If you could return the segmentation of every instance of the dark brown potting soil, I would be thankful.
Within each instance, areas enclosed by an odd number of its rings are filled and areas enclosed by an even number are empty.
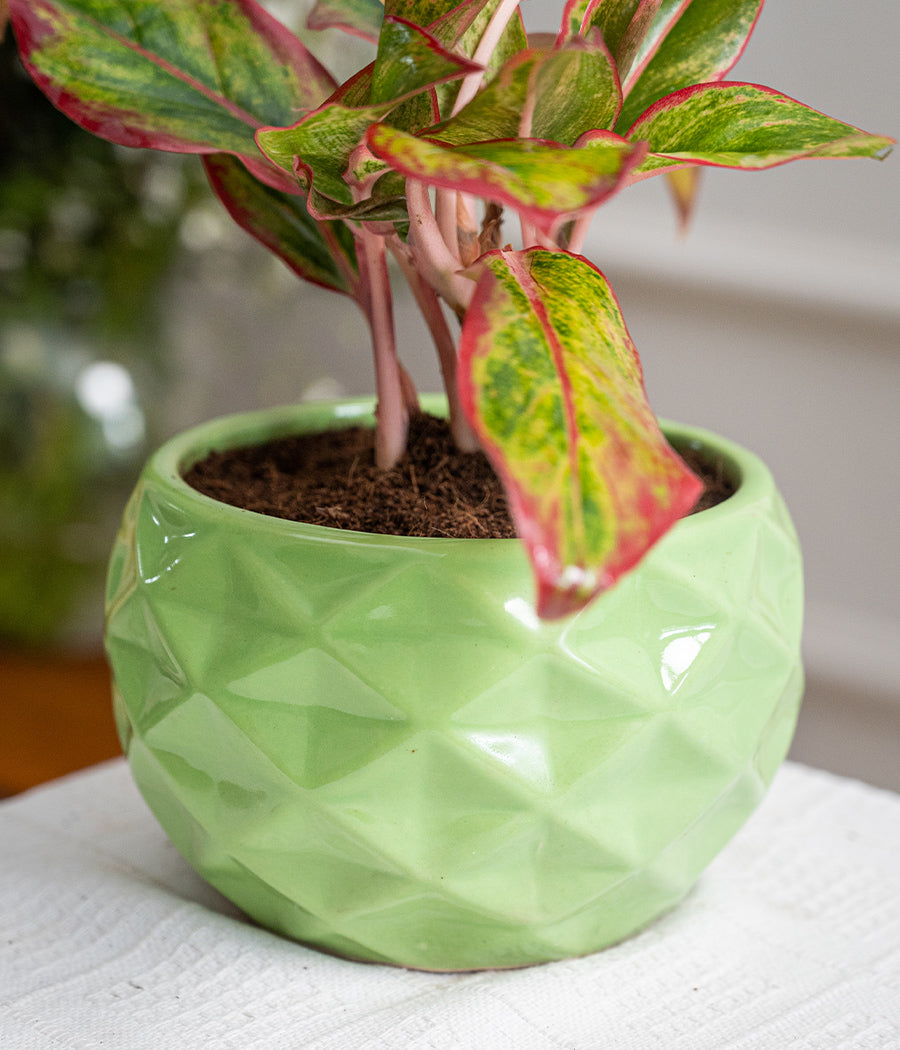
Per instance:
[[[199,492],[234,506],[295,521],[382,534],[476,538],[506,538],[516,536],[502,487],[484,454],[464,454],[456,451],[445,420],[422,414],[411,421],[409,451],[397,467],[386,472],[375,467],[372,429],[358,427],[276,439],[263,445],[211,453],[187,472],[184,479]],[[708,464],[690,453],[684,457],[706,483],[706,491],[694,511],[722,502],[734,490],[721,464]]]

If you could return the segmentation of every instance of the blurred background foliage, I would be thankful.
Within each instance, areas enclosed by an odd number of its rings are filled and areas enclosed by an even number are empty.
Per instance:
[[[165,349],[163,320],[166,282],[183,247],[182,226],[191,209],[210,195],[196,159],[124,149],[93,138],[57,112],[28,80],[19,62],[11,32],[0,43],[0,642],[36,644],[94,642],[98,636],[104,568],[117,520],[147,449],[159,436],[155,406],[166,390],[172,368]]]

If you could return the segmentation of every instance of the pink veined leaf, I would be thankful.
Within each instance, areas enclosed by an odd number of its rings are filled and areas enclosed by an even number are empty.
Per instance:
[[[506,488],[512,513],[536,575],[538,615],[549,620],[575,613],[616,582],[696,501],[703,487],[668,444],[646,399],[640,363],[613,292],[603,275],[584,258],[564,252],[530,250],[488,252],[464,325],[460,344],[459,383],[462,408]]]
[[[60,109],[87,130],[119,144],[181,152],[225,152],[259,158],[253,143],[254,130],[263,125],[296,119],[296,112],[315,107],[335,89],[334,81],[297,38],[253,0],[236,0],[231,4],[202,4],[192,0],[162,0],[142,6],[141,18],[136,20],[130,0],[10,0],[12,20],[22,59],[37,84]],[[265,78],[253,75],[260,66],[271,71]]]
[[[591,17],[605,0],[568,0],[564,5],[557,42],[560,44],[584,34],[591,23]]]
[[[474,55],[483,34],[502,0],[464,0],[459,5],[450,8],[441,1],[430,9],[433,19],[427,27],[444,45],[470,57]],[[528,43],[520,11],[507,24],[487,66],[487,81],[511,57],[527,47]],[[411,4],[418,10],[422,0],[411,0]],[[415,22],[416,18],[409,14],[409,19]]]

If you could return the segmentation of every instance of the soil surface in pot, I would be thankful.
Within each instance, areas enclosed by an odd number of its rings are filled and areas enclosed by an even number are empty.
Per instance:
[[[356,427],[277,439],[258,446],[211,453],[185,473],[187,483],[207,496],[241,508],[294,521],[379,534],[468,538],[507,538],[516,536],[502,485],[483,453],[465,454],[455,449],[445,420],[424,414],[411,419],[409,451],[395,469],[385,472],[375,467],[372,429]],[[694,512],[722,502],[735,490],[721,463],[709,463],[690,452],[681,454],[707,487]]]

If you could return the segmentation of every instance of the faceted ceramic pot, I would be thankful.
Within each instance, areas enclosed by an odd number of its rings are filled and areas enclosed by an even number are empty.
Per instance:
[[[621,940],[673,906],[754,809],[788,748],[800,700],[801,566],[794,531],[768,470],[750,453],[705,432],[668,425],[671,442],[707,449],[739,483],[736,494],[720,505],[679,522],[639,567],[585,612],[567,621],[543,624],[533,617],[531,576],[519,542],[384,537],[292,523],[223,505],[188,488],[179,473],[207,452],[295,432],[371,420],[371,402],[284,409],[219,420],[176,437],[149,461],[127,510],[109,574],[107,638],[120,734],[135,780],[166,832],[199,873],[261,924],[309,944],[348,957],[436,970],[518,966],[587,953]]]

